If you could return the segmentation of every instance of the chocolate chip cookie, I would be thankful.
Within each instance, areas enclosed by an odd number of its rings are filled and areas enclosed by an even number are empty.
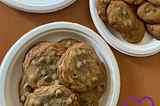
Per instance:
[[[28,95],[31,93],[33,93],[34,89],[29,85],[28,80],[26,75],[24,74],[21,78],[19,84],[19,99],[22,104],[24,104]]]
[[[111,0],[95,0],[95,6],[97,10],[97,12],[100,17],[104,22],[108,22],[106,16],[106,10],[107,6],[110,1]]]
[[[76,43],[80,43],[81,42],[75,39],[69,38],[66,39],[63,39],[58,42],[59,43],[65,48],[67,49],[71,46]]]
[[[135,19],[134,14],[130,8],[125,2],[121,1],[111,1],[109,5],[108,6],[107,11],[107,15],[108,23],[116,30],[122,33],[126,33],[133,28],[135,21]]]
[[[80,92],[73,92],[76,94],[77,100],[78,101],[80,106],[99,106],[99,102],[97,97],[91,92],[82,92],[84,93]]]
[[[42,86],[47,86],[57,84],[57,85],[60,84],[59,77],[58,79],[57,72],[57,67],[60,59],[62,55],[66,50],[65,48],[58,43],[47,43],[43,44],[38,44],[29,51],[25,57],[24,63],[23,64],[23,68],[24,72],[28,78],[29,83],[32,88],[37,89],[35,88],[40,88]]]
[[[105,68],[103,64],[103,63],[100,64],[102,65],[101,68],[100,73],[101,71],[100,76],[100,81],[96,87],[92,90],[93,93],[99,100],[103,94],[104,93],[107,86],[107,77]]]
[[[154,5],[160,5],[160,0],[147,0]]]
[[[42,87],[40,88],[35,90],[34,93],[33,93],[29,95],[28,96],[24,106],[79,106],[79,103],[77,102],[77,98],[73,92],[69,89],[65,87],[62,85],[53,85],[51,86]]]
[[[133,29],[126,33],[121,33],[121,34],[125,41],[126,40],[128,42],[132,43],[136,43],[140,42],[143,38],[145,34],[145,27],[143,22],[139,19],[138,19],[136,15],[135,16],[135,20],[134,27],[132,28]]]
[[[68,49],[67,50],[62,56],[59,63],[57,73],[62,84],[74,90],[79,92],[83,92],[90,91],[96,87],[99,82],[101,65],[100,64],[100,60],[93,47],[86,43],[78,43],[76,44],[75,44]]]
[[[137,10],[137,14],[139,18],[148,23],[152,24],[156,23],[160,23],[160,6],[156,6],[148,2],[145,2],[139,6]]]
[[[134,5],[138,5],[144,2],[144,0],[122,0],[130,4]]]
[[[160,24],[146,24],[146,26],[148,33],[152,35],[152,36],[158,40],[160,40]]]

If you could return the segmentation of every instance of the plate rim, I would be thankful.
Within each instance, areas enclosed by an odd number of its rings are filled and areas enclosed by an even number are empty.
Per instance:
[[[8,64],[8,67],[12,59],[11,58],[9,63],[9,58],[12,54],[13,51],[19,50],[19,48],[23,45],[30,39],[36,35],[43,32],[47,30],[53,29],[59,27],[64,28],[68,28],[79,30],[88,34],[92,38],[96,39],[97,41],[100,40],[98,43],[103,46],[104,50],[107,51],[108,54],[110,59],[109,60],[107,59],[109,61],[108,65],[110,66],[111,64],[112,69],[111,69],[115,76],[113,76],[115,80],[114,81],[115,85],[113,89],[114,93],[115,92],[113,96],[112,97],[111,102],[109,106],[115,106],[117,103],[119,98],[120,90],[120,77],[119,68],[115,57],[113,53],[107,43],[96,33],[92,30],[82,25],[76,23],[66,22],[53,22],[48,24],[42,25],[33,29],[22,36],[10,49],[5,56],[2,62],[0,69],[0,84],[4,85],[5,80],[4,76],[5,78],[8,69],[6,67]],[[4,95],[4,86],[1,86],[0,89],[0,94],[3,95]],[[3,96],[1,100],[0,98],[0,105],[3,101],[3,106],[5,102]],[[90,35],[95,35],[97,36],[92,36]],[[113,65],[114,62],[114,67]],[[3,77],[2,75],[3,73]],[[32,34],[34,35],[31,35]],[[31,36],[28,36],[29,35]]]
[[[102,25],[101,24],[102,20],[99,17],[96,10],[96,13],[94,10],[96,9],[94,5],[95,5],[95,0],[89,0],[90,12],[93,22],[96,28],[101,35],[107,42],[108,43],[114,48],[122,53],[123,53],[130,56],[140,57],[144,57],[153,55],[159,52],[160,52],[160,48],[159,50],[160,45],[160,41],[157,41],[156,46],[157,47],[153,47],[147,50],[148,49],[138,48],[137,50],[133,48],[127,46],[122,42],[119,40],[114,38],[114,35],[113,37],[109,35],[111,34],[112,35],[109,31],[105,30],[105,28],[101,26],[104,26]],[[110,36],[105,36],[108,35]]]
[[[31,4],[26,4],[21,1],[19,2],[16,1],[18,0],[14,1],[16,0],[1,0],[3,3],[9,6],[18,10],[25,11],[25,12],[38,13],[48,13],[57,11],[69,6],[70,5],[76,1],[77,0],[61,0],[61,2],[57,4],[40,5],[38,6]]]

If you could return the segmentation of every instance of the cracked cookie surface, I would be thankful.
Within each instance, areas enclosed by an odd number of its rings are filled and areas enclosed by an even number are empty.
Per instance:
[[[42,86],[56,85],[60,84],[59,77],[58,79],[57,72],[57,67],[60,59],[62,55],[65,51],[66,49],[64,47],[57,43],[52,43],[48,42],[47,44],[46,41],[43,45],[43,43],[38,44],[29,51],[25,57],[24,63],[23,64],[23,68],[24,72],[28,78],[29,83],[32,88],[37,89],[35,88],[40,88]]]
[[[54,85],[50,86],[42,87],[40,88],[35,90],[34,93],[33,93],[29,95],[28,96],[24,106],[79,106],[79,103],[77,102],[77,98],[73,92],[69,89],[62,85]]]
[[[89,91],[93,89],[99,82],[100,74],[100,60],[93,47],[86,43],[77,43],[68,49],[62,56],[59,63],[57,73],[62,84],[76,91],[83,92]]]

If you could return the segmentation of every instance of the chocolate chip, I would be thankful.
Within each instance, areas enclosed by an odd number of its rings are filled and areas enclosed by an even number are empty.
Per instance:
[[[45,57],[41,57],[39,60],[39,63],[47,61],[46,60],[46,58]]]
[[[47,56],[46,55],[46,59],[47,63],[51,63],[52,59],[51,57]]]
[[[26,92],[27,91],[33,92],[34,90],[30,87],[32,86],[28,85],[25,87]]]
[[[78,60],[77,64],[77,68],[79,68],[83,65],[81,61],[80,63]]]
[[[151,10],[147,8],[145,11],[145,13],[147,13]]]
[[[102,85],[101,86],[104,90],[104,85]]]
[[[126,15],[127,13],[124,9],[123,11],[123,15]]]
[[[102,81],[104,78],[104,76],[102,76]]]
[[[87,62],[87,60],[85,58],[83,61],[83,64],[86,64]]]
[[[49,76],[44,76],[43,79],[47,82],[51,82],[52,80],[53,79]]]
[[[62,53],[61,52],[57,52],[56,55],[57,56],[62,56]]]
[[[72,92],[76,92],[73,90],[72,88]]]
[[[72,104],[72,99],[70,97],[67,101],[67,104]]]
[[[158,10],[154,7],[150,8],[154,11],[156,11]]]
[[[81,55],[82,53],[82,51],[78,49],[77,52],[78,55]]]
[[[132,38],[133,36],[132,32],[131,34],[130,32],[129,37]]]
[[[82,52],[85,54],[89,53],[86,51],[88,50],[83,49],[82,48]]]
[[[99,64],[99,60],[98,59],[96,63],[97,63],[98,66]]]
[[[29,57],[33,57],[34,55],[34,53],[29,53]]]
[[[68,83],[67,86],[70,87],[73,85],[70,83]]]
[[[75,74],[71,77],[74,79],[77,79],[77,74]]]
[[[25,88],[26,91],[30,91],[32,88],[31,89],[30,85],[27,85]]]
[[[21,96],[21,101],[25,102],[26,98],[25,96]]]
[[[57,89],[55,93],[57,97],[58,96],[61,95],[63,92],[59,89]]]
[[[68,48],[69,47],[73,45],[73,43],[69,40],[67,43]]]

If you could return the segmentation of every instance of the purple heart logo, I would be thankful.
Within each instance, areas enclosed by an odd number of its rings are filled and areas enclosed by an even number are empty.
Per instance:
[[[140,105],[142,101],[142,100],[147,99],[151,101],[152,102],[152,106],[154,106],[154,102],[153,99],[147,96],[143,97],[139,100],[139,99],[133,96],[129,97],[125,100],[124,106],[127,106],[127,102],[131,99],[134,99],[138,102],[139,106],[140,106]]]

